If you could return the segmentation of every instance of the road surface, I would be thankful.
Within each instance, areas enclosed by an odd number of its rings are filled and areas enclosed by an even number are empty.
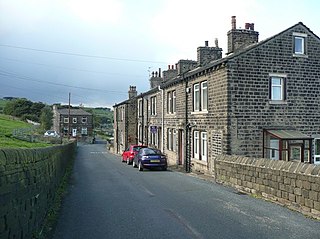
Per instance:
[[[240,194],[235,190],[188,174],[172,171],[153,171],[145,170],[141,172],[131,166],[121,163],[120,157],[107,152],[104,144],[80,145],[68,193],[64,200],[62,208],[54,235],[54,239],[128,238],[132,239],[151,238],[197,239],[212,238],[234,239],[293,238],[320,238],[320,222],[307,218],[299,213],[287,209],[279,205],[246,195]]]

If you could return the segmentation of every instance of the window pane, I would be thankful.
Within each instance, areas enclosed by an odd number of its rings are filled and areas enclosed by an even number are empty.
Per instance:
[[[320,139],[315,139],[315,155],[320,155]]]
[[[199,88],[199,84],[195,84],[194,87],[194,111],[199,111],[200,107],[200,95]]]
[[[271,80],[271,100],[283,100],[283,79],[282,79],[278,77],[273,77]]]
[[[203,82],[202,84],[202,88],[201,101],[202,110],[207,110],[207,82]]]
[[[304,38],[300,37],[295,37],[295,53],[298,54],[304,54]]]
[[[207,134],[206,132],[202,132],[201,135],[201,145],[202,149],[201,147],[202,151],[201,152],[202,160],[205,161],[207,160]]]

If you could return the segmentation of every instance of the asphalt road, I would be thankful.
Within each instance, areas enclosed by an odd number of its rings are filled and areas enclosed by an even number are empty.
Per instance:
[[[55,239],[128,238],[132,239],[151,238],[197,239],[206,238],[228,238],[232,239],[249,238],[259,239],[268,238],[310,238],[315,239],[320,237],[320,222],[307,218],[300,214],[275,204],[243,194],[238,194],[236,190],[183,173],[172,171],[146,171],[140,172],[136,169],[121,162],[120,157],[107,152],[104,144],[78,146],[78,155],[76,161],[69,191],[64,201],[54,236]]]

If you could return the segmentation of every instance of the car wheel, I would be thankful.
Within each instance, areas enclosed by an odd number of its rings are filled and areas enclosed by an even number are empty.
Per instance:
[[[132,164],[134,168],[136,168],[136,164],[133,160]]]
[[[142,162],[139,162],[138,167],[139,171],[143,171],[143,167],[141,163]]]

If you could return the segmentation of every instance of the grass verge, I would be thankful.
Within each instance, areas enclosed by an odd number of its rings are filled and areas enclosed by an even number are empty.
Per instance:
[[[38,239],[48,239],[52,238],[54,234],[54,230],[58,220],[59,216],[59,214],[62,204],[64,198],[67,193],[67,191],[69,184],[73,168],[74,163],[74,159],[72,159],[70,163],[66,169],[66,172],[62,179],[62,180],[56,192],[52,207],[50,208],[49,209],[45,219],[41,230],[37,232],[35,232],[33,238]]]

